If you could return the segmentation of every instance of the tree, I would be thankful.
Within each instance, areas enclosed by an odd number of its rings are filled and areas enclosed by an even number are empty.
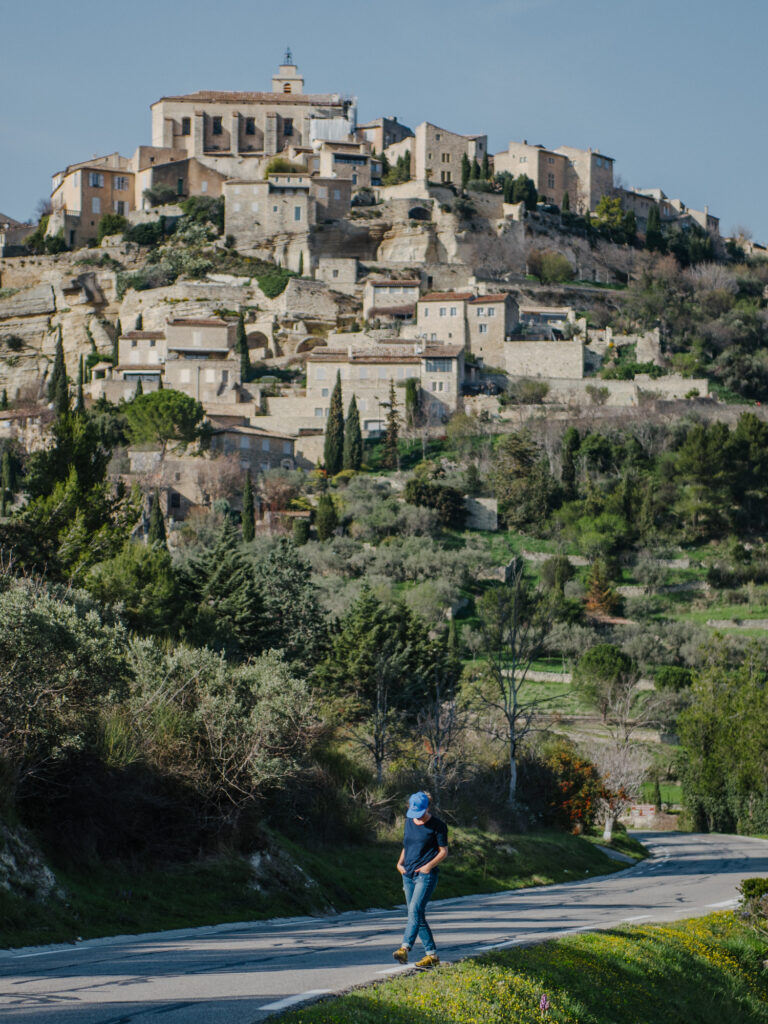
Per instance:
[[[348,414],[344,428],[343,469],[354,470],[360,470],[363,459],[363,443],[358,409],[355,395],[353,395],[349,405]]]
[[[139,313],[135,318],[135,322],[134,329],[137,331],[143,331],[143,313]]]
[[[330,495],[326,493],[319,496],[315,520],[315,525],[318,538],[321,542],[329,539],[334,535],[338,522],[338,518],[333,501]]]
[[[522,559],[513,568],[508,582],[488,589],[479,601],[480,623],[483,639],[482,652],[486,662],[485,671],[475,691],[475,700],[479,707],[496,715],[501,722],[500,728],[493,719],[489,719],[487,728],[491,735],[505,742],[509,770],[508,805],[513,808],[518,804],[518,760],[522,743],[535,727],[537,716],[556,696],[542,698],[529,695],[528,676],[532,663],[540,654],[551,625],[548,599],[534,591],[525,578]]]
[[[609,843],[612,839],[613,829],[621,815],[637,797],[650,765],[650,761],[645,751],[638,745],[626,743],[610,743],[602,746],[595,746],[591,753],[591,758],[599,770],[602,781],[602,791],[598,806],[598,820],[604,824],[603,839]]]
[[[491,176],[489,158],[487,152],[483,156],[481,167],[481,176],[483,180],[489,180]]]
[[[129,540],[113,558],[99,563],[90,570],[84,581],[85,589],[105,606],[119,605],[121,617],[129,628],[142,632],[167,636],[175,633],[181,608],[179,585],[172,563],[171,556],[164,544],[146,545]]]
[[[476,159],[472,159],[470,166],[470,172],[469,181],[475,181],[480,180],[481,176],[481,171],[480,166]]]
[[[262,642],[265,648],[281,649],[289,662],[299,662],[304,666],[316,664],[322,652],[326,629],[325,617],[319,603],[310,565],[302,557],[288,538],[280,537],[270,543],[266,551],[254,551],[253,562],[254,580],[262,596]]]
[[[182,450],[197,440],[205,440],[205,433],[202,423],[205,413],[200,403],[183,393],[169,389],[138,396],[124,407],[129,434],[134,443],[150,443],[160,445],[163,460],[170,444],[174,443],[176,448]]]
[[[499,437],[494,454],[491,478],[498,503],[500,517],[509,529],[524,529],[530,526],[541,526],[552,504],[554,485],[545,453],[527,429]]]
[[[526,174],[521,174],[515,180],[512,196],[515,203],[523,202],[528,210],[532,211],[536,209],[538,198],[537,190],[533,181]]]
[[[386,468],[395,469],[399,467],[399,451],[398,447],[399,433],[399,420],[394,381],[391,379],[388,403],[382,403],[387,409],[383,464]]]
[[[459,764],[455,753],[456,743],[466,724],[466,709],[462,707],[459,697],[459,683],[462,667],[458,646],[455,623],[452,618],[447,634],[435,642],[433,658],[423,681],[424,695],[419,701],[416,716],[416,728],[423,739],[427,758],[427,770],[431,783],[431,791],[434,802],[439,806],[441,795],[450,776],[455,774]]]
[[[122,333],[122,327],[120,318],[118,317],[115,323],[112,350],[112,362],[115,367],[119,364],[119,340]]]
[[[68,379],[65,371],[60,373],[57,379],[54,397],[54,410],[59,418],[70,411],[69,386]]]
[[[592,647],[581,656],[574,670],[573,681],[580,689],[590,703],[597,708],[605,723],[610,709],[618,703],[620,693],[634,692],[639,678],[639,671],[632,659],[613,644],[599,644]]]
[[[107,213],[101,217],[97,230],[97,242],[100,244],[105,236],[121,234],[128,225],[128,219],[121,214],[113,213]]]
[[[47,385],[47,398],[50,403],[55,403],[59,384],[59,379],[63,376],[66,382],[66,368],[64,359],[61,326],[59,325],[54,357],[53,366]]]
[[[298,547],[304,546],[309,541],[310,527],[309,519],[303,517],[299,518],[294,518],[292,531],[293,539],[293,543]]]
[[[156,546],[167,547],[167,539],[159,489],[156,488],[153,493],[147,539],[147,543],[151,546]]]
[[[419,379],[412,377],[408,377],[405,383],[405,415],[406,425],[409,430],[414,429],[418,424],[421,419],[421,389]]]
[[[648,213],[646,230],[645,245],[648,250],[663,253],[666,249],[664,238],[661,228],[661,223],[660,210],[657,203],[653,203],[650,208]]]
[[[570,197],[569,192],[566,191],[563,195],[561,205],[561,209],[564,214],[570,212]]]
[[[549,250],[532,250],[528,256],[528,272],[536,277],[543,283],[562,283],[574,279],[575,273],[568,258],[561,253]]]
[[[235,348],[240,357],[240,361],[241,379],[243,383],[247,383],[251,379],[252,371],[248,346],[243,313],[241,312],[238,317],[236,341]]]
[[[621,608],[621,599],[615,590],[613,586],[607,563],[604,558],[598,557],[592,562],[587,579],[587,593],[586,604],[587,610],[610,616]]]
[[[561,444],[561,481],[565,498],[570,501],[576,497],[576,478],[577,466],[576,462],[580,444],[580,438],[579,431],[574,427],[568,427],[564,433]]]
[[[243,541],[247,543],[253,540],[255,533],[254,510],[254,504],[250,470],[246,471],[243,493],[242,506],[242,533]]]
[[[137,378],[136,388],[134,394],[134,399],[144,394],[143,385],[141,377]]]
[[[84,373],[83,356],[81,355],[79,359],[78,373],[77,392],[75,411],[78,414],[82,414],[85,410],[85,405],[83,389]]]
[[[326,427],[324,447],[324,468],[331,477],[338,473],[343,467],[344,437],[344,422],[342,388],[340,374],[337,370],[337,376],[331,397]]]
[[[471,176],[471,164],[468,156],[465,151],[462,156],[461,165],[461,186],[464,191],[466,188]]]

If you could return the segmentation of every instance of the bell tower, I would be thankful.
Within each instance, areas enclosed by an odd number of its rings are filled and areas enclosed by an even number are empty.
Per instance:
[[[283,60],[276,75],[272,79],[272,92],[286,94],[302,94],[304,90],[304,78],[298,72],[291,50],[287,47]]]

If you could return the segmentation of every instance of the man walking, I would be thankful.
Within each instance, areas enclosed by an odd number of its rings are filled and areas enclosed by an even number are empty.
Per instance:
[[[404,831],[403,846],[396,868],[402,875],[408,918],[402,944],[393,954],[394,959],[403,964],[408,962],[409,953],[418,935],[424,945],[425,956],[414,965],[422,969],[434,967],[439,964],[434,938],[425,916],[426,906],[436,887],[438,880],[438,866],[448,855],[447,825],[430,813],[431,799],[429,793],[421,791],[410,796]]]

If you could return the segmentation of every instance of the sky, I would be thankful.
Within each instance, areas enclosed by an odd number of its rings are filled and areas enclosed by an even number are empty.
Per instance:
[[[151,143],[150,104],[160,97],[203,89],[270,90],[272,75],[289,45],[309,92],[336,92],[358,96],[360,121],[391,114],[412,128],[425,119],[457,133],[487,134],[491,154],[505,149],[510,139],[596,149],[616,159],[616,173],[625,187],[661,187],[667,195],[720,217],[722,234],[746,226],[757,241],[768,242],[768,216],[764,172],[767,165],[765,50],[768,33],[768,4],[763,0],[483,0],[225,0],[130,0],[126,3],[85,0],[0,0],[0,213],[22,220],[34,217],[38,201],[50,193],[50,175],[71,163],[116,151],[130,157],[137,145]]]

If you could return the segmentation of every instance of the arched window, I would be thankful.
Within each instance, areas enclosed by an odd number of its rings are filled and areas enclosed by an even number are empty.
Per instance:
[[[283,92],[286,93],[291,93],[292,89],[291,84],[290,82],[285,82],[283,86]]]

